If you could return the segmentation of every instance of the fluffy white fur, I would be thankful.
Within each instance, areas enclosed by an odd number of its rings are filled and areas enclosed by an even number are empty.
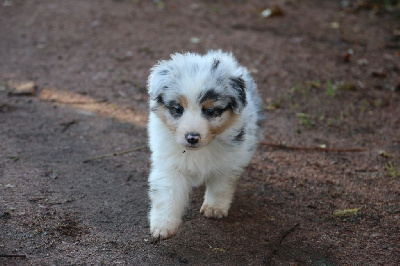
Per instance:
[[[150,98],[150,112],[148,129],[149,137],[149,145],[152,152],[151,160],[152,166],[149,178],[151,206],[149,217],[151,235],[156,238],[168,238],[176,233],[189,198],[191,188],[205,184],[206,190],[203,203],[200,212],[209,218],[221,218],[227,216],[238,179],[250,161],[258,141],[261,102],[254,82],[246,68],[240,66],[231,54],[216,51],[212,51],[204,55],[189,53],[172,55],[170,60],[162,61],[152,68],[148,83]],[[189,141],[187,135],[196,132],[200,139]]]

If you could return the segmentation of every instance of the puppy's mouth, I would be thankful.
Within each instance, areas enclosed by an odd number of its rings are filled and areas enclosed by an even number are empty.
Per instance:
[[[186,148],[190,150],[195,150],[200,148],[201,146],[201,144],[199,143],[195,144],[191,144],[187,143],[187,144],[182,145]]]

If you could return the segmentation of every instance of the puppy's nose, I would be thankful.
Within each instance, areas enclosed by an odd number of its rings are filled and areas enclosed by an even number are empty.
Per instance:
[[[200,139],[200,134],[196,133],[189,133],[185,135],[185,137],[188,143],[193,145],[198,143],[199,142],[201,138]]]

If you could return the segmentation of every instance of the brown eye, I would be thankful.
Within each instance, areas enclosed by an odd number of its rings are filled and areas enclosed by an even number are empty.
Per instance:
[[[171,107],[170,106],[169,111],[173,117],[178,118],[181,116],[182,116],[183,112],[184,112],[184,108],[183,107],[179,105],[176,105]]]
[[[204,110],[205,115],[209,117],[213,117],[215,113],[215,108],[208,108]]]
[[[226,109],[223,109],[215,107],[211,107],[209,108],[203,108],[202,111],[203,115],[207,118],[212,118],[220,116],[225,110]]]

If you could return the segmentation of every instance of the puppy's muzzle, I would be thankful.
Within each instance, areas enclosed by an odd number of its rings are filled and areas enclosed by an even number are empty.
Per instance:
[[[189,145],[190,146],[194,147],[198,145],[201,140],[200,134],[198,133],[187,133],[185,136],[185,138]]]

